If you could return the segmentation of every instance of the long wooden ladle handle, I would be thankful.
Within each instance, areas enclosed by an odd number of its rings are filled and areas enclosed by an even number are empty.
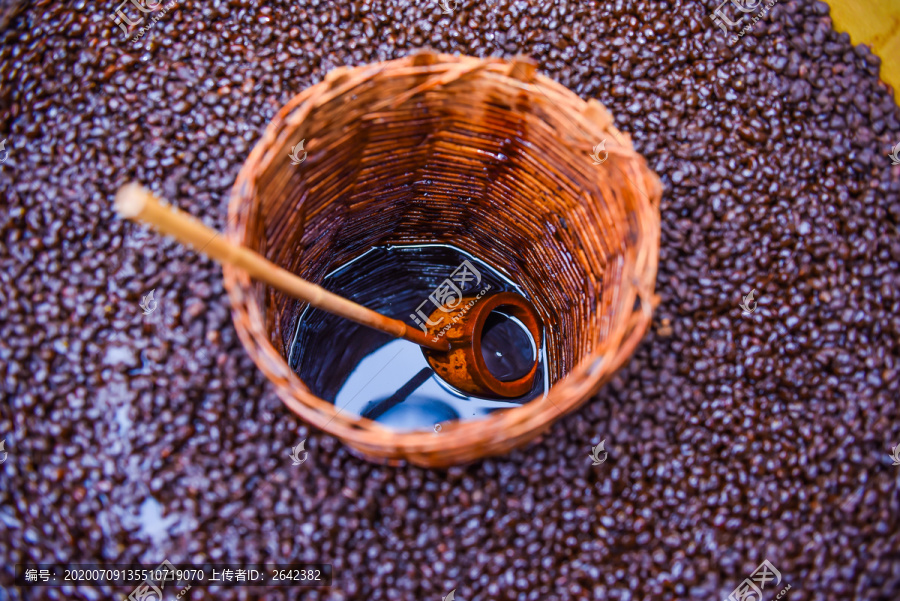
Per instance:
[[[135,182],[122,187],[116,195],[115,207],[119,215],[134,221],[151,225],[162,234],[168,235],[221,263],[245,270],[252,277],[324,311],[437,351],[449,351],[449,342],[442,338],[435,342],[431,341],[431,335],[409,327],[402,321],[388,317],[326,290],[287,271],[247,248],[231,243],[217,231],[207,227],[191,216],[175,208],[164,204],[152,193]]]

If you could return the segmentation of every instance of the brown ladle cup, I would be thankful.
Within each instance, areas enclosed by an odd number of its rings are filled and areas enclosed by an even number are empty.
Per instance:
[[[532,390],[538,367],[538,356],[541,346],[541,320],[533,305],[521,295],[511,292],[501,292],[479,298],[475,296],[463,297],[456,307],[448,311],[444,308],[436,309],[429,318],[429,323],[438,322],[430,330],[433,341],[444,337],[450,344],[450,351],[436,351],[426,347],[422,349],[428,363],[441,378],[459,390],[476,396],[510,398],[523,396]],[[493,374],[488,367],[483,354],[482,340],[487,319],[495,310],[517,319],[524,325],[534,345],[534,354],[531,368],[526,374],[511,380],[503,380]]]

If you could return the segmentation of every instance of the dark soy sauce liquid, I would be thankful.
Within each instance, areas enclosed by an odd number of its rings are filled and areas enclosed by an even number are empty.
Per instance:
[[[289,354],[289,365],[317,396],[332,402],[343,412],[367,417],[397,431],[434,430],[436,424],[452,420],[473,420],[482,418],[494,411],[516,407],[548,392],[545,348],[537,349],[530,336],[518,320],[502,313],[502,307],[489,315],[482,338],[482,353],[489,370],[502,381],[510,381],[527,374],[537,356],[538,370],[534,385],[530,393],[515,399],[484,399],[459,392],[435,375],[427,363],[419,346],[307,306],[300,316]],[[456,291],[467,296],[475,296],[489,285],[488,294],[510,290],[527,297],[519,287],[484,262],[454,247],[445,245],[377,247],[327,275],[322,282],[323,287],[381,313],[403,321],[412,327],[430,316],[440,303],[453,303]],[[453,292],[446,298],[435,289]]]

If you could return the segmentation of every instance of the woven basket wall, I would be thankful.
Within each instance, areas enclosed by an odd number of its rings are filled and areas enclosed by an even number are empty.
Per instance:
[[[559,417],[585,403],[631,354],[650,324],[658,257],[660,181],[598,101],[587,102],[536,71],[530,59],[480,59],[422,52],[402,59],[356,68],[339,68],[281,108],[238,175],[229,209],[228,237],[302,277],[320,284],[325,274],[377,245],[447,243],[480,257],[525,288],[544,320],[552,387],[548,396],[475,422],[449,423],[439,435],[432,432],[400,434],[344,411],[317,396],[290,370],[284,357],[300,311],[295,300],[251,280],[243,270],[224,268],[236,329],[246,349],[292,411],[311,424],[336,436],[371,459],[406,460],[425,466],[447,466],[505,452],[539,436]],[[291,163],[289,153],[303,139],[307,157],[299,166]],[[606,139],[601,165],[590,157],[593,146]],[[353,340],[334,340],[335,345],[351,345]]]

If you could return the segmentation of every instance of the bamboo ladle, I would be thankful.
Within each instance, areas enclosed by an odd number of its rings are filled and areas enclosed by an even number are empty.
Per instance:
[[[464,297],[451,309],[437,308],[428,321],[429,332],[407,326],[404,322],[386,316],[326,290],[287,271],[247,248],[231,243],[221,234],[174,207],[166,205],[150,191],[135,182],[122,187],[116,195],[115,208],[119,215],[130,220],[147,224],[223,264],[227,264],[245,271],[252,277],[322,310],[419,345],[432,369],[451,386],[474,395],[507,398],[519,397],[531,391],[537,371],[537,355],[530,371],[523,376],[509,381],[500,380],[489,371],[482,354],[481,342],[484,326],[490,313],[498,309],[515,317],[527,328],[537,350],[541,345],[541,321],[533,305],[526,298],[511,292],[502,292],[480,297]],[[445,320],[449,320],[449,328],[444,327]]]

